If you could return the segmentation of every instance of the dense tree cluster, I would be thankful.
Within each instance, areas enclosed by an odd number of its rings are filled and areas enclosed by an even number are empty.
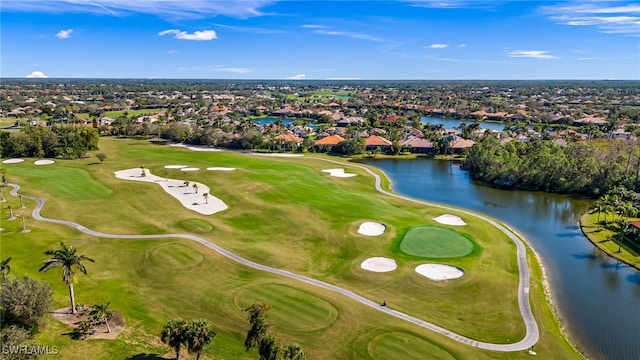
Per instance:
[[[0,131],[0,149],[2,157],[35,157],[39,158],[43,157],[50,158],[58,157],[67,158],[76,158],[84,156],[89,150],[97,150],[97,145],[99,137],[96,129],[90,127],[64,126],[55,125],[51,127],[37,126],[28,125],[18,132],[12,132]]]
[[[494,137],[487,137],[473,146],[463,164],[463,168],[470,171],[471,177],[497,187],[515,189],[539,190],[548,192],[575,193],[597,196],[605,193],[619,184],[631,189],[637,189],[639,165],[638,146],[635,142],[623,141],[574,142],[562,147],[550,141],[533,140],[527,143],[514,141],[503,144]]]

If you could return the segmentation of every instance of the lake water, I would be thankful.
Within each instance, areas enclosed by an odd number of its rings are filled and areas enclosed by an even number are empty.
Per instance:
[[[425,116],[421,118],[421,123],[432,124],[443,124],[447,130],[448,129],[456,128],[460,125],[462,121],[457,119],[448,119],[437,117]],[[480,122],[480,128],[484,129],[488,129],[500,131],[503,131],[505,124],[501,123],[485,122]],[[468,125],[474,122],[470,120],[465,121]]]
[[[553,301],[557,306],[563,323],[574,343],[591,359],[640,360],[640,273],[630,267],[620,264],[603,254],[582,235],[578,225],[579,215],[587,211],[592,201],[538,192],[498,190],[474,183],[467,173],[451,162],[434,160],[393,160],[382,159],[364,161],[383,170],[391,180],[393,190],[400,194],[478,211],[501,220],[511,226],[522,235],[541,257],[549,277]]]
[[[278,121],[278,120],[282,120],[283,123],[286,127],[293,126],[295,119],[283,118],[267,117],[263,117],[265,118],[260,118],[254,119],[254,121],[262,126],[270,123],[274,123]],[[310,122],[307,122],[307,125],[312,128],[316,128],[316,125]]]

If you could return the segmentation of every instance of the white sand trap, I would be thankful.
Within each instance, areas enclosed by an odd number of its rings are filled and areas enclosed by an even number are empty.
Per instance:
[[[458,226],[467,225],[459,216],[449,214],[445,214],[433,219],[437,222],[446,225]]]
[[[178,169],[185,168],[188,166],[184,165],[165,165],[164,168],[169,169]]]
[[[356,176],[358,174],[346,173],[345,172],[343,168],[337,168],[335,169],[325,169],[321,171],[324,172],[331,174],[330,175],[330,176],[339,177],[343,177],[343,178]]]
[[[24,161],[24,159],[17,158],[13,158],[11,159],[7,159],[3,161],[2,162],[2,163],[7,164],[20,163]]]
[[[374,222],[363,222],[360,226],[357,232],[360,234],[368,236],[377,236],[383,234],[386,228],[386,226],[380,223]]]
[[[48,165],[53,164],[56,162],[53,160],[37,160],[33,163],[36,165]]]
[[[152,182],[158,184],[168,193],[180,201],[182,205],[189,209],[205,215],[211,215],[229,208],[224,202],[210,193],[210,188],[203,184],[196,182],[190,182],[189,187],[186,187],[183,180],[165,179],[150,173],[148,169],[144,169],[146,176],[141,176],[141,168],[133,168],[120,171],[114,173],[117,178],[121,179],[146,182]],[[193,188],[193,184],[198,184],[198,192]],[[210,194],[206,200],[202,195],[206,193]]]
[[[297,154],[281,153],[256,153],[252,152],[249,154],[261,156],[276,157],[302,157],[305,155],[301,154]]]
[[[394,270],[397,268],[397,264],[395,260],[389,258],[381,257],[374,257],[364,260],[361,264],[362,269],[374,272],[389,272]]]
[[[186,172],[193,171],[197,171],[201,169],[194,167],[186,167],[184,168],[179,169],[182,171],[188,171]]]
[[[236,170],[236,168],[222,167],[210,167],[206,169],[212,171],[231,171]]]
[[[183,147],[193,151],[205,151],[214,152],[223,151],[223,149],[215,148],[204,146],[187,145],[185,144],[179,143],[175,143],[173,144],[169,144],[170,146],[179,147]]]
[[[417,273],[435,281],[439,281],[459,278],[463,276],[464,272],[460,269],[456,267],[448,265],[436,264],[423,264],[416,267],[415,270]]]

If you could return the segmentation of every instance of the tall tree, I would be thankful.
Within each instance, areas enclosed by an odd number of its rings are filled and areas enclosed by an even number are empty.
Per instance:
[[[267,313],[270,308],[269,305],[262,303],[255,303],[243,310],[248,313],[248,319],[250,326],[245,342],[245,350],[248,351],[256,347],[259,347],[262,340],[266,338],[271,333],[272,324],[267,321]]]
[[[94,262],[94,260],[84,255],[77,255],[77,249],[70,245],[68,246],[62,241],[59,249],[46,250],[44,254],[54,256],[51,258],[43,261],[43,264],[39,271],[47,271],[54,268],[61,267],[62,269],[62,279],[68,285],[71,305],[71,310],[73,314],[77,313],[75,306],[75,301],[73,283],[75,269],[86,275],[88,271],[82,261],[87,261]]]
[[[216,333],[210,323],[205,318],[188,321],[186,333],[186,343],[189,352],[196,352],[196,360],[200,360],[202,351],[211,343],[216,335]]]
[[[181,319],[172,319],[163,327],[161,335],[161,340],[168,345],[174,349],[176,353],[176,360],[180,360],[180,354],[181,346],[185,344],[186,336],[186,322]]]

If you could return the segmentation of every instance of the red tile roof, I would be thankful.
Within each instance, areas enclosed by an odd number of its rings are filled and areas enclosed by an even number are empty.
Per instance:
[[[366,137],[365,144],[367,146],[388,146],[392,145],[392,142],[382,137],[376,135],[372,135],[367,138]]]
[[[344,138],[338,135],[333,135],[326,137],[316,141],[315,145],[335,145],[345,140]]]

